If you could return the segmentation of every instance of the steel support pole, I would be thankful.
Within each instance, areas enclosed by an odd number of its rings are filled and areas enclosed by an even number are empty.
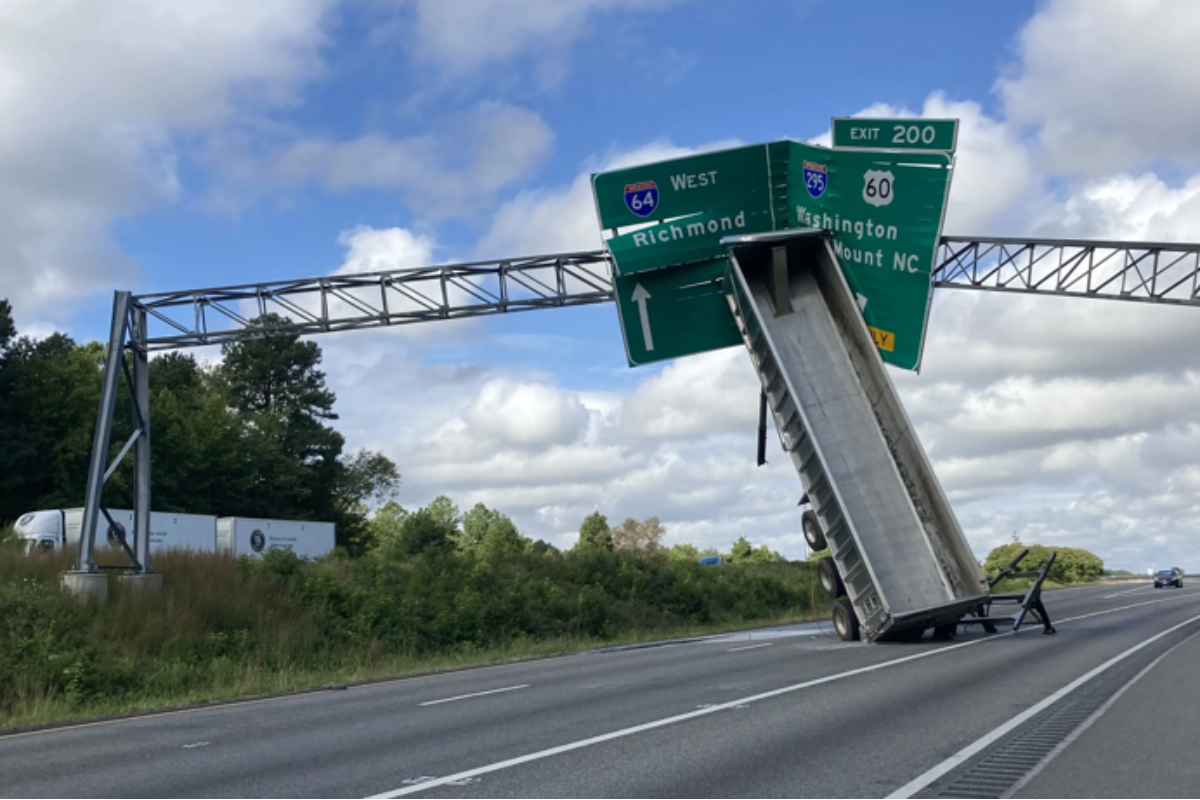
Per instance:
[[[76,572],[95,572],[94,553],[94,535],[101,514],[100,510],[116,399],[122,370],[121,366],[124,350],[126,327],[132,293],[118,290],[114,295],[113,310],[108,348],[103,376],[102,393],[93,440],[93,444],[76,565]]]
[[[131,309],[131,334],[133,357],[133,385],[131,389],[135,419],[135,429],[140,431],[134,449],[134,513],[136,572],[143,573],[150,572],[149,557],[151,506],[151,447],[149,375],[147,340],[147,315],[144,308],[136,304]]]

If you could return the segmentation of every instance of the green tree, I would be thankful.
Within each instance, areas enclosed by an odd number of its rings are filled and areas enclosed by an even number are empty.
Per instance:
[[[244,422],[243,449],[251,471],[242,495],[255,504],[257,515],[335,521],[339,544],[359,553],[369,545],[370,528],[366,525],[367,502],[392,495],[400,479],[394,464],[383,455],[362,451],[343,459],[344,437],[325,423],[338,419],[333,410],[336,397],[326,386],[324,373],[318,369],[322,352],[315,343],[302,341],[296,334],[283,332],[223,345],[224,360],[214,377],[230,406]],[[279,327],[289,320],[269,314],[255,321]]]
[[[488,534],[490,526],[503,516],[500,512],[490,509],[482,503],[478,503],[462,516],[461,533],[459,537],[459,550],[470,553],[476,552]]]
[[[38,342],[28,337],[18,338],[5,302],[0,327],[3,331],[3,347],[0,351],[0,438],[5,443],[0,449],[0,520],[10,520],[31,509],[80,504],[83,498],[99,391],[103,352],[99,345],[77,346],[70,337],[56,333]],[[128,436],[128,414],[123,419],[124,427],[113,437]],[[114,453],[123,442],[114,441]]]
[[[733,563],[741,563],[749,560],[753,552],[753,547],[746,537],[742,535],[732,544],[729,556],[729,560]]]
[[[533,543],[527,538],[521,535],[515,525],[506,515],[501,515],[491,523],[478,547],[478,552],[481,557],[491,559],[502,558],[529,551]]]
[[[326,387],[324,373],[318,369],[322,351],[314,342],[302,342],[296,334],[281,333],[222,345],[223,362],[218,372],[231,406],[246,420],[255,473],[250,493],[265,509],[262,515],[336,520],[335,491],[340,475],[338,459],[344,446],[344,437],[324,423],[338,418],[333,409],[335,394]],[[281,325],[289,320],[272,314],[253,320],[258,324]]]
[[[681,543],[672,546],[668,552],[669,557],[674,561],[696,562],[701,557],[700,552],[695,545],[685,543]]]
[[[367,521],[367,511],[370,504],[382,501],[391,502],[399,487],[400,475],[394,463],[382,454],[361,449],[351,456],[340,459],[340,467],[333,500],[339,523],[344,529],[340,538],[352,555],[360,555],[373,544],[373,531]]]
[[[427,508],[437,521],[449,531],[452,538],[457,538],[463,518],[458,507],[445,495],[439,495],[430,502]]]
[[[11,305],[7,299],[0,299],[0,352],[6,351],[16,336],[17,331],[12,314],[12,309]]]
[[[580,527],[578,539],[573,549],[582,552],[610,551],[614,549],[613,536],[606,517],[597,510],[584,519]]]
[[[665,534],[665,530],[656,516],[652,517],[640,523],[629,517],[619,526],[611,532],[612,548],[616,550],[648,554],[661,549],[661,540]]]
[[[397,537],[389,542],[387,547],[379,550],[386,555],[400,558],[416,556],[428,552],[447,553],[453,550],[454,544],[453,533],[436,514],[427,507],[407,515],[402,521]]]
[[[500,558],[518,553],[530,551],[534,544],[526,537],[522,536],[510,518],[498,511],[489,508],[480,502],[461,517],[461,529],[457,535],[457,543],[460,551],[489,559]]]
[[[375,546],[384,546],[398,539],[402,530],[404,520],[409,516],[409,512],[398,503],[394,501],[388,501],[379,507],[369,523],[373,542]]]
[[[765,545],[761,545],[753,550],[748,558],[751,563],[782,563],[788,560],[779,553],[771,550]]]

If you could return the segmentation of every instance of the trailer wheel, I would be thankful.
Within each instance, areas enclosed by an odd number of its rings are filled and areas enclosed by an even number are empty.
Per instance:
[[[803,534],[806,541],[811,550],[815,552],[827,549],[827,541],[816,514],[812,509],[804,511],[801,519]]]
[[[844,584],[838,572],[836,564],[831,556],[824,556],[818,562],[817,569],[820,582],[823,588],[830,597],[836,599],[846,594]]]
[[[935,626],[933,636],[933,641],[946,641],[954,638],[957,632],[957,623],[947,623],[947,624]]]
[[[845,597],[839,597],[833,606],[832,613],[833,622],[839,637],[842,641],[855,641],[860,638],[859,623],[849,599]]]

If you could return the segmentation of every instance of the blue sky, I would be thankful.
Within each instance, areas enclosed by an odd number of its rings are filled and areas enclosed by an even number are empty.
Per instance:
[[[493,205],[519,190],[566,183],[608,153],[631,150],[656,139],[690,147],[734,138],[748,142],[817,136],[828,128],[830,117],[850,114],[878,102],[915,109],[935,89],[954,97],[979,98],[985,114],[996,105],[992,90],[998,73],[1013,60],[1009,44],[1034,5],[1029,2],[964,6],[946,1],[905,8],[893,3],[790,2],[668,4],[648,13],[597,12],[566,49],[544,42],[495,69],[448,76],[405,53],[403,27],[414,11],[362,3],[334,10],[327,24],[328,40],[322,50],[325,73],[302,92],[294,105],[271,113],[271,123],[311,136],[344,141],[370,135],[399,139],[443,131],[442,119],[470,110],[477,102],[502,101],[535,111],[554,134],[553,150],[490,199]],[[247,206],[223,214],[205,206],[204,191],[223,180],[186,144],[181,148],[180,171],[187,195],[183,201],[116,222],[115,233],[120,249],[136,258],[143,273],[129,288],[154,291],[326,274],[343,259],[339,233],[359,225],[427,230],[436,235],[438,261],[470,260],[490,221],[486,207],[436,214],[390,189],[362,188],[333,192],[312,184],[248,201]],[[611,309],[591,309],[552,315],[537,314],[487,325],[497,333],[584,335],[596,345],[588,351],[620,367],[622,352]],[[77,316],[80,335],[99,335],[105,323],[103,303]],[[574,388],[593,388],[612,371],[583,368],[569,380]],[[548,354],[559,375],[577,361],[578,350]],[[532,365],[529,354],[498,350],[494,358]],[[454,349],[426,356],[438,360],[462,356]]]
[[[540,55],[524,53],[498,69],[448,79],[404,54],[399,32],[383,42],[371,41],[382,20],[405,20],[405,9],[386,15],[371,3],[333,12],[323,56],[326,73],[298,94],[297,105],[270,113],[271,123],[330,140],[349,140],[370,134],[399,138],[438,132],[441,121],[482,101],[503,101],[536,111],[554,134],[554,147],[545,159],[511,182],[495,200],[522,188],[568,183],[585,165],[608,152],[630,150],[657,139],[688,146],[734,138],[748,142],[816,136],[826,130],[831,116],[849,114],[879,102],[916,109],[932,90],[979,101],[987,113],[995,104],[992,88],[1000,69],[1010,60],[1010,42],[1034,4],[1027,2],[995,4],[926,3],[904,9],[896,3],[759,2],[740,4],[710,3],[691,8],[667,3],[658,13],[596,13],[568,50],[547,56],[563,74],[552,86],[536,88]],[[323,274],[341,262],[338,234],[356,225],[430,227],[437,232],[440,258],[465,259],[490,222],[487,212],[434,217],[389,189],[351,189],[334,193],[313,185],[256,200],[236,213],[213,213],[204,207],[204,190],[221,181],[200,159],[201,141],[181,146],[182,202],[118,221],[115,237],[122,249],[136,257],[145,274],[133,288],[162,290],[190,286]]]
[[[822,136],[831,117],[855,114],[958,117],[962,133],[946,232],[1196,241],[1200,233],[1200,60],[1193,45],[1200,23],[1195,6],[1157,0],[1011,0],[1004,3],[655,0],[260,0],[69,0],[14,0],[0,20],[0,218],[0,296],[10,297],[25,332],[65,329],[81,340],[102,336],[114,287],[148,292],[597,247],[599,241],[585,178],[594,170],[735,143]],[[387,451],[405,475],[400,502],[416,506],[445,491],[465,507],[481,501],[510,513],[524,531],[569,546],[580,519],[597,507],[613,518],[660,516],[671,540],[723,546],[742,533],[795,557],[804,555],[794,508],[797,481],[782,457],[761,470],[752,466],[756,381],[743,354],[731,350],[636,370],[627,369],[614,308],[601,306],[319,339],[350,444]],[[1199,565],[1200,469],[1185,452],[1200,441],[1200,358],[1181,344],[1200,332],[1195,312],[959,293],[935,298],[923,374],[893,374],[978,553],[1012,537],[1093,547],[1115,565],[1142,569],[1167,559]]]

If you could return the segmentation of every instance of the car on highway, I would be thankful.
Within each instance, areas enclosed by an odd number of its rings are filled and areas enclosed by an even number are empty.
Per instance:
[[[1158,571],[1154,576],[1154,588],[1161,588],[1165,586],[1173,586],[1177,588],[1182,588],[1183,584],[1183,574],[1177,569],[1173,568]]]

